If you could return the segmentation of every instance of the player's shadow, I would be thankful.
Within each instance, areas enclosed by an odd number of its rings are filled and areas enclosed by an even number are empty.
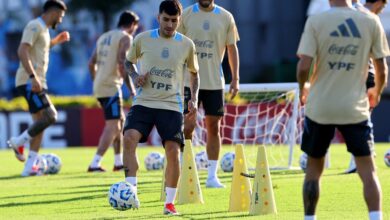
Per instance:
[[[76,191],[72,192],[54,193],[44,193],[38,194],[20,195],[14,195],[10,196],[0,197],[0,200],[7,199],[25,198],[30,197],[46,196],[50,196],[54,195],[58,196],[59,195],[70,195],[74,194],[95,193],[101,192],[102,193],[108,191],[106,190],[88,190],[84,191]]]
[[[21,175],[10,175],[12,176],[8,176],[0,177],[0,180],[10,180],[17,179],[26,178],[21,176]]]

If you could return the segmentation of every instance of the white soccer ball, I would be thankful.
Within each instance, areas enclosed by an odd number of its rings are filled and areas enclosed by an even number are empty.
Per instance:
[[[46,158],[41,155],[38,155],[33,164],[32,170],[37,173],[35,174],[39,176],[45,174],[48,168],[47,163],[47,162]]]
[[[138,208],[139,206],[139,201],[137,197],[137,193],[135,187],[130,184],[131,183],[123,182],[119,182],[114,184],[110,187],[108,194],[108,201],[109,203],[114,209],[122,211],[133,208]]]
[[[306,153],[303,153],[300,157],[299,162],[300,167],[304,172],[306,169],[307,165],[307,161],[308,157]]]
[[[204,170],[208,168],[208,160],[207,153],[204,151],[200,151],[202,152],[197,153],[195,157],[195,159],[196,165],[198,170]]]
[[[225,172],[232,172],[234,167],[234,164],[235,154],[231,152],[227,152],[229,153],[224,154],[220,162],[221,169]]]
[[[159,170],[163,169],[164,165],[164,159],[165,161],[164,155],[157,152],[152,152],[145,157],[144,162],[145,166],[148,171],[153,170]]]
[[[384,156],[384,161],[387,166],[390,167],[390,149],[388,150],[387,151]]]
[[[46,172],[44,173],[49,174],[57,174],[60,170],[62,166],[62,164],[61,159],[55,154],[52,153],[48,154],[43,154],[42,156],[46,159],[48,168]]]

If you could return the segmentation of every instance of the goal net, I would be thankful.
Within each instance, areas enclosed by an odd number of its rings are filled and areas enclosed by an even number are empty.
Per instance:
[[[268,159],[270,167],[276,169],[290,169],[298,164],[294,159],[294,148],[300,141],[302,132],[303,118],[303,109],[299,104],[298,87],[298,83],[272,83],[268,84],[241,84],[239,94],[234,100],[230,100],[229,87],[225,87],[225,115],[222,120],[221,127],[221,139],[224,149],[229,148],[229,151],[234,152],[234,144],[243,144],[248,166],[254,168],[256,161],[257,150],[254,146],[262,145],[266,146]],[[194,135],[193,141],[195,146],[206,146],[206,141],[207,133],[205,123],[205,116],[202,107],[200,107],[197,118],[197,126]],[[224,156],[221,150],[220,159]],[[298,155],[298,149],[296,153]]]

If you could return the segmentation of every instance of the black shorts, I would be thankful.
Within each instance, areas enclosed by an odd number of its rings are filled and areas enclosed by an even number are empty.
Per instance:
[[[304,129],[302,137],[301,149],[310,156],[316,158],[320,158],[325,156],[335,133],[336,127],[342,135],[345,141],[347,146],[347,150],[355,156],[369,156],[373,151],[374,145],[372,123],[368,120],[359,123],[353,124],[340,125],[326,124],[319,124],[313,121],[307,117],[305,117],[304,125]]]
[[[17,90],[19,94],[23,96],[26,100],[28,104],[29,108],[29,112],[34,114],[41,110],[49,107],[51,103],[48,95],[47,94],[47,90],[45,89],[38,93],[32,92],[31,89],[31,84],[26,84],[28,85],[23,85],[16,87]]]
[[[98,98],[98,100],[104,112],[105,119],[107,120],[118,119],[122,118],[122,99],[118,96],[114,96],[112,97]]]
[[[202,104],[205,111],[205,115],[216,116],[224,116],[224,90],[199,90],[198,103],[198,107],[201,103]],[[188,102],[190,101],[191,97],[191,92],[190,88],[186,87],[184,89],[184,114],[188,114]]]
[[[165,141],[174,141],[180,144],[182,148],[184,145],[184,138],[183,129],[184,123],[183,118],[183,114],[179,112],[175,111],[160,109],[150,108],[140,105],[136,105],[131,107],[130,111],[127,115],[125,124],[124,128],[124,132],[129,129],[134,129],[140,132],[142,136],[140,143],[146,142],[149,135],[153,127],[156,126],[158,132],[161,138],[164,146]]]

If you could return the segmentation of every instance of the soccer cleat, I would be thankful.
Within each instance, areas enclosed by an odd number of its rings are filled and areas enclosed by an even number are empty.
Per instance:
[[[19,161],[24,162],[26,159],[24,155],[24,146],[19,146],[17,145],[14,137],[11,137],[11,139],[7,141],[8,147],[13,149],[13,150],[15,154],[15,156]]]
[[[173,203],[168,203],[170,204],[165,204],[164,209],[164,215],[179,215],[179,213],[177,212]]]
[[[225,188],[225,185],[222,184],[217,177],[213,177],[215,178],[207,179],[206,184],[206,188]]]
[[[123,165],[116,166],[114,165],[113,169],[114,173],[116,171],[121,171],[125,168],[124,167]]]
[[[38,174],[38,167],[34,166],[30,168],[29,168],[25,166],[25,167],[21,175],[23,177],[33,176],[37,176]]]
[[[106,170],[104,168],[100,167],[98,167],[94,168],[89,166],[87,172],[106,172]]]

